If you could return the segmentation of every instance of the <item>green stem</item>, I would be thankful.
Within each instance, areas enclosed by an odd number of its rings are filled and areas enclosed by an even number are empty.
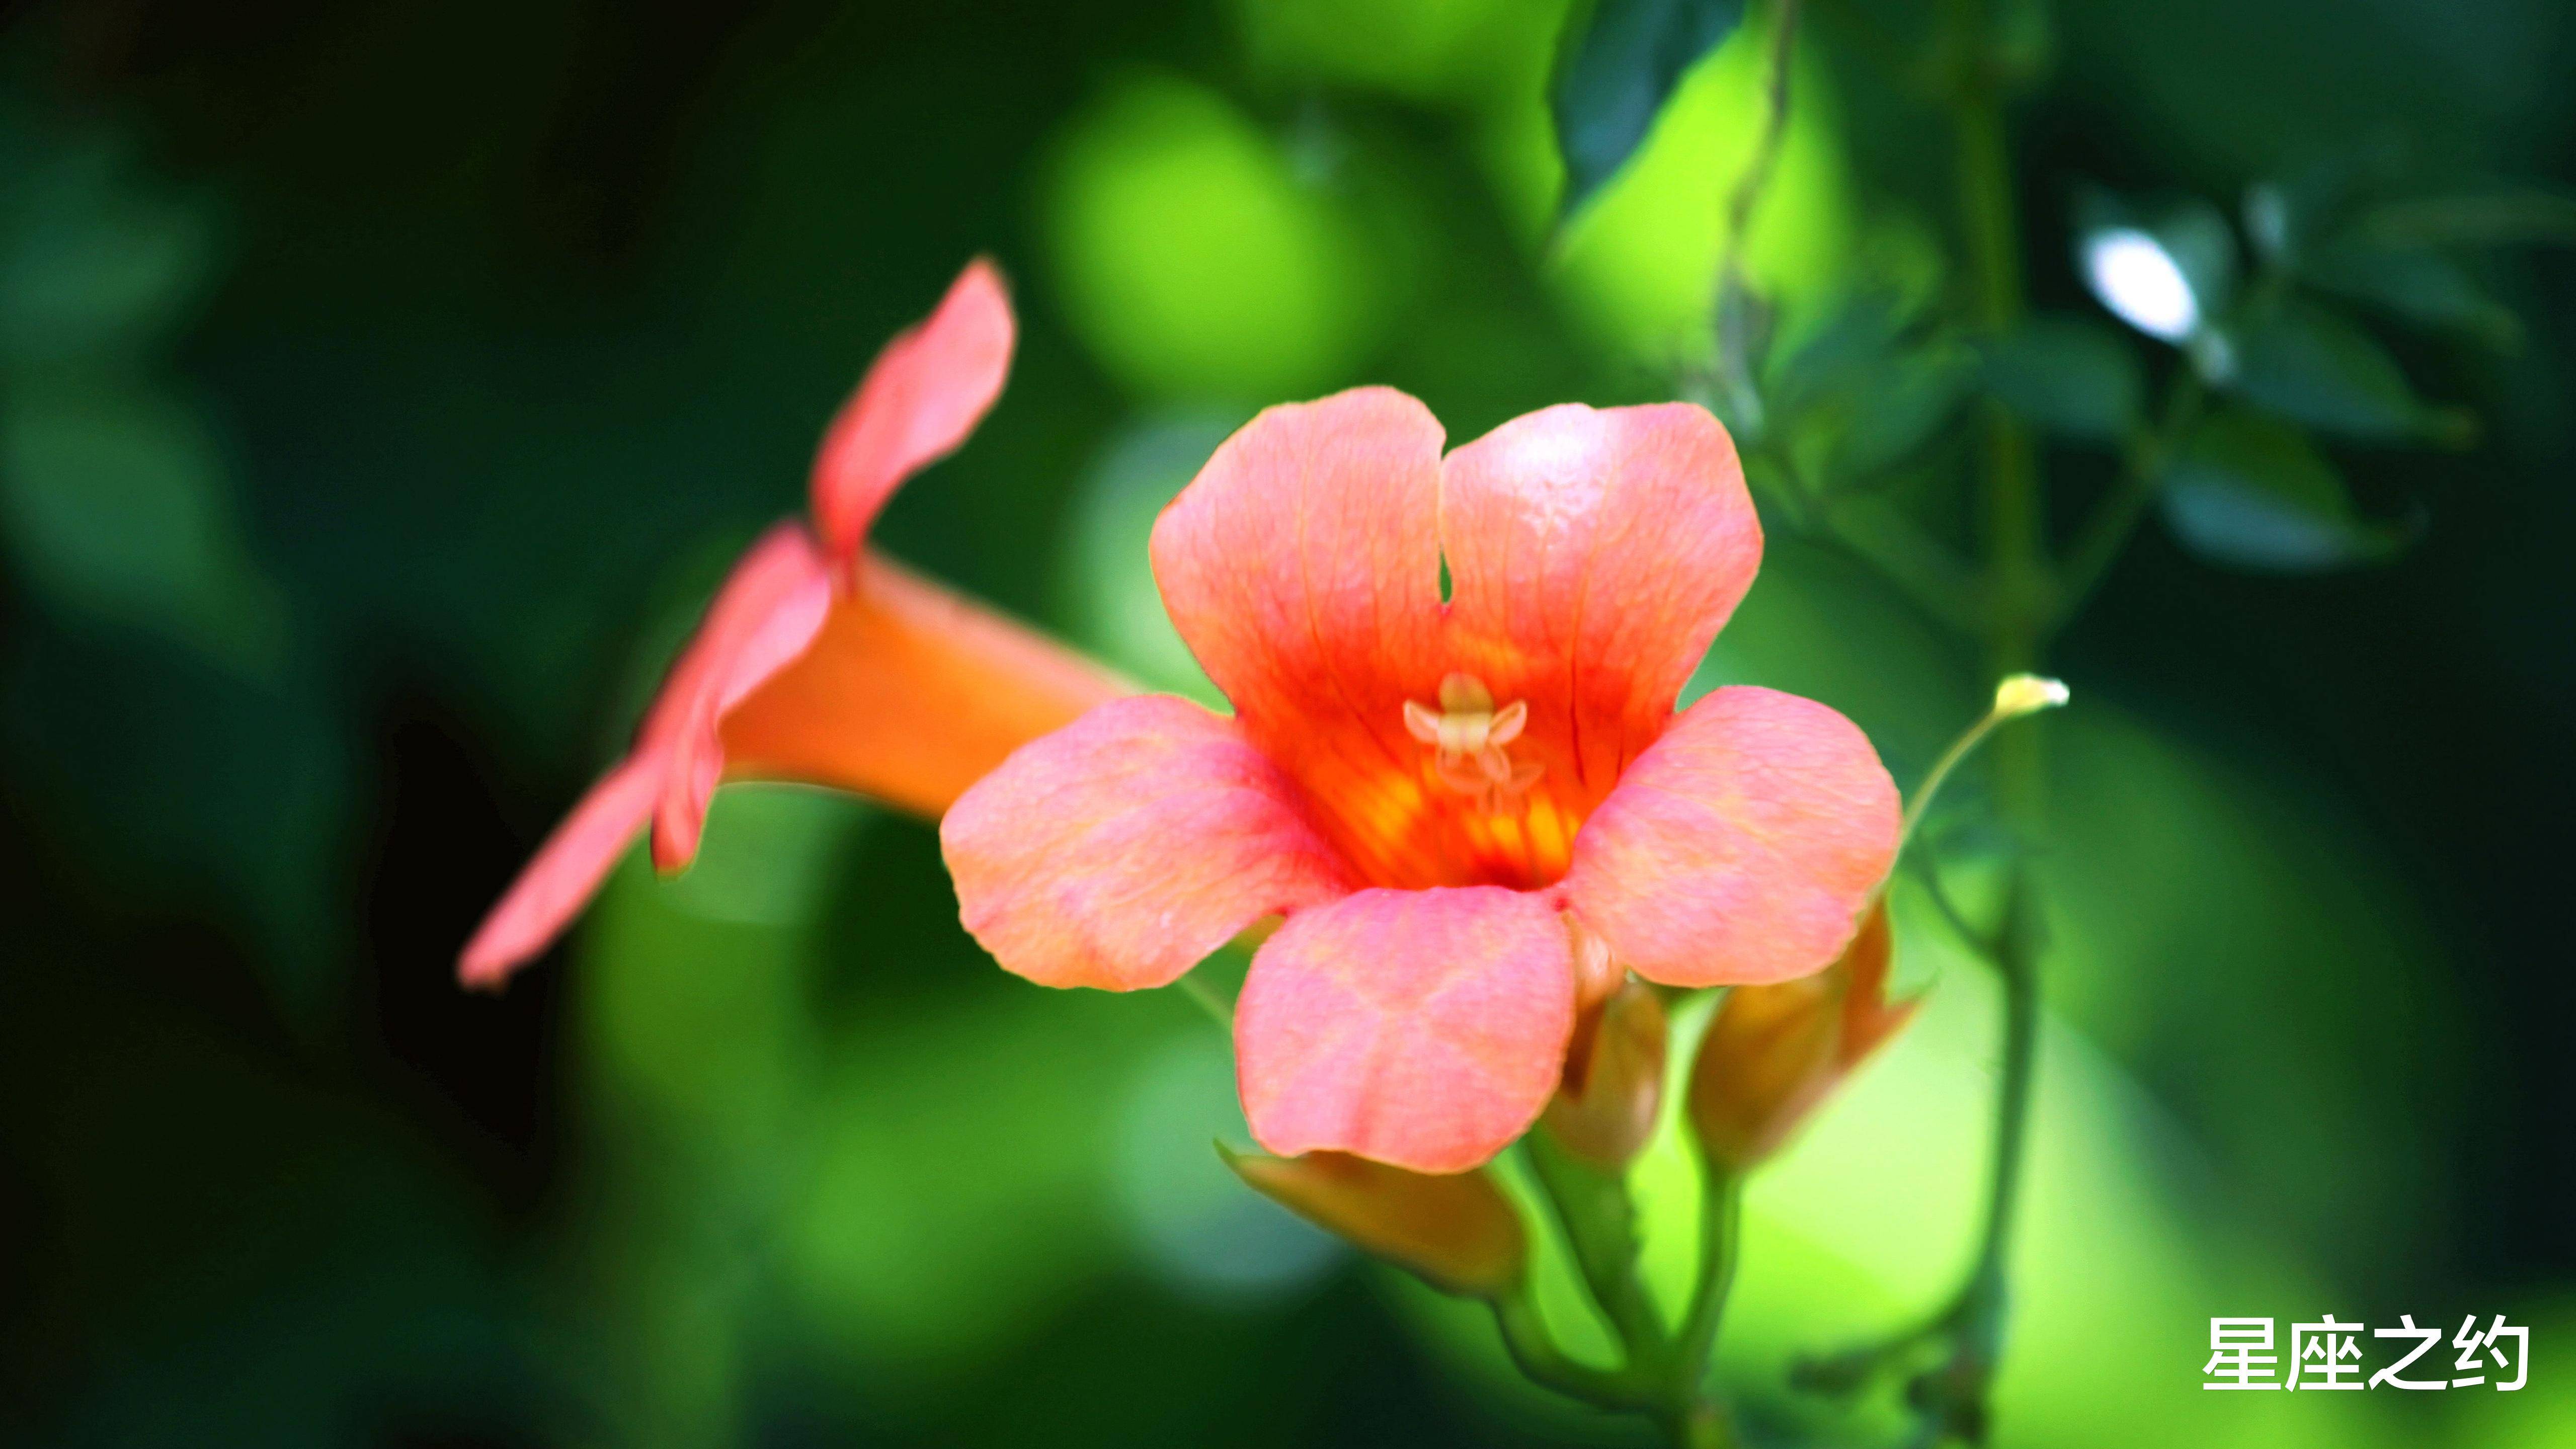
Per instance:
[[[1641,1374],[1654,1374],[1666,1366],[1669,1348],[1662,1325],[1638,1275],[1634,1208],[1623,1177],[1574,1158],[1541,1129],[1526,1139],[1526,1159],[1561,1225],[1587,1290],[1620,1341],[1629,1368]]]
[[[1754,378],[1752,320],[1742,254],[1755,210],[1775,168],[1784,138],[1789,113],[1794,47],[1802,0],[1781,0],[1771,22],[1771,49],[1767,59],[1765,124],[1753,152],[1729,196],[1724,221],[1714,309],[1717,338],[1717,376],[1728,410],[1741,429],[1759,435],[1763,405]]]
[[[2007,996],[1990,1191],[1976,1266],[1969,1279],[1969,1330],[1977,1330],[1977,1308],[1991,1299],[1993,1311],[2000,1313],[2006,1262],[2022,1184],[2035,1065],[2038,1027],[2036,930],[2026,918],[2030,907],[2028,873],[2016,870],[2008,884],[2004,924],[1997,938],[1996,964]]]
[[[1952,897],[1937,868],[1918,856],[1911,858],[1917,882],[1937,913],[1962,942],[1980,955],[1990,957],[1999,953],[2000,947],[1994,935],[1975,926]]]
[[[1525,1289],[1490,1301],[1500,1334],[1510,1356],[1525,1377],[1557,1392],[1604,1409],[1630,1411],[1652,1408],[1656,1401],[1645,1383],[1631,1372],[1604,1370],[1573,1359],[1556,1344]]]
[[[2049,630],[2061,628],[2082,606],[2129,541],[2148,506],[2162,486],[2173,455],[2198,418],[2206,393],[2195,370],[2185,363],[2172,382],[2161,423],[2132,442],[2121,479],[2079,531],[2070,547],[2052,606]]]
[[[1704,1159],[1700,1256],[1693,1292],[1676,1345],[1675,1361],[1688,1374],[1684,1387],[1694,1395],[1711,1359],[1734,1276],[1740,1232],[1741,1208],[1741,1179],[1717,1163]]]
[[[1570,1358],[1554,1341],[1523,1291],[1493,1304],[1506,1346],[1526,1377],[1600,1407],[1631,1410],[1652,1416],[1681,1449],[1727,1449],[1737,1443],[1724,1406],[1705,1389],[1710,1360],[1734,1272],[1741,1206],[1738,1179],[1712,1163],[1705,1168],[1701,1257],[1684,1324],[1668,1337],[1636,1273],[1632,1209],[1623,1179],[1566,1154],[1541,1131],[1526,1141],[1528,1164],[1561,1222],[1588,1291],[1625,1347],[1625,1363],[1617,1370],[1598,1369]]]
[[[2039,1017],[2040,960],[2027,866],[2017,858],[2007,885],[2008,910],[1996,943],[2003,988],[2002,1060],[1985,1220],[1976,1262],[1961,1296],[1950,1364],[1925,1385],[1947,1431],[1982,1438],[1985,1396],[2001,1345],[2003,1314],[2008,1295],[2008,1254],[2025,1154]],[[1952,0],[1952,19],[1968,66],[1954,100],[1961,219],[1975,284],[1972,315],[1984,330],[1997,335],[2017,323],[2024,305],[2011,160],[1999,88],[1983,56],[1987,17],[1979,0]],[[1992,606],[1988,643],[1990,670],[1999,677],[2035,668],[2049,611],[2045,520],[2032,438],[2000,403],[1988,403],[1986,421],[1984,519]],[[2044,808],[2043,732],[2032,726],[2002,735],[1993,754],[1998,804],[2007,826],[2026,840],[2037,833]]]
[[[1910,843],[1922,820],[1950,774],[2000,725],[2014,716],[1992,709],[1956,738],[1920,780],[1906,805],[1900,824],[1898,848],[1900,852]]]

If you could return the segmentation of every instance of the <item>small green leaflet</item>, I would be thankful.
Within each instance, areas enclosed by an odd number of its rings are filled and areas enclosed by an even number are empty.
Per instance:
[[[1743,0],[1600,0],[1587,16],[1578,15],[1570,28],[1553,89],[1553,114],[1566,176],[1561,215],[1570,216],[1626,163],[1648,136],[1654,122],[1687,72],[1740,26],[1746,9]]]

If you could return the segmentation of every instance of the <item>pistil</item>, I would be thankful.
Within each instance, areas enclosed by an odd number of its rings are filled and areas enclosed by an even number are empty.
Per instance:
[[[1477,676],[1451,672],[1439,684],[1437,710],[1408,699],[1402,707],[1407,732],[1434,751],[1434,773],[1446,789],[1474,798],[1478,809],[1489,814],[1500,813],[1539,780],[1544,767],[1534,762],[1512,762],[1506,748],[1525,731],[1528,712],[1525,700],[1496,707],[1491,691]]]

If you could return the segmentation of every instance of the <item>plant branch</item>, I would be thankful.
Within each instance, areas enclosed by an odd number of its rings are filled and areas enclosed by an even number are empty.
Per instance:
[[[2170,386],[2162,420],[2154,429],[2142,432],[2127,448],[2123,475],[2079,531],[2067,555],[2052,604],[2049,629],[2053,634],[2078,612],[2130,540],[2145,511],[2162,487],[2173,457],[2200,413],[2206,395],[2195,369],[2182,364]]]
[[[1986,1437],[1987,1396],[2000,1354],[2008,1294],[2008,1255],[2025,1156],[2039,1017],[2039,943],[2026,858],[2017,858],[2010,869],[1995,956],[2003,986],[2002,1058],[1985,1218],[1975,1263],[1954,1307],[1942,1316],[1949,1355],[1913,1384],[1913,1400],[1928,1412],[1927,1431],[1979,1443]],[[2018,322],[2023,305],[2017,217],[2001,89],[1985,52],[1987,14],[1981,0],[1951,0],[1950,17],[1964,65],[1953,100],[1961,223],[1971,263],[1973,320],[1988,335],[1999,335]],[[1999,678],[2035,668],[2050,617],[2046,524],[2036,449],[2027,429],[1998,402],[1986,404],[1983,512],[1989,587],[1988,665]],[[1992,755],[1998,804],[2007,826],[2026,839],[2038,832],[2044,807],[2043,733],[2027,726],[2000,736]]]
[[[1176,983],[1185,995],[1204,1010],[1218,1025],[1230,1035],[1233,1029],[1234,1008],[1220,990],[1203,975],[1201,969],[1195,968],[1179,977]]]
[[[1600,1408],[1624,1411],[1652,1410],[1658,1406],[1650,1387],[1632,1371],[1604,1370],[1574,1359],[1555,1343],[1525,1288],[1490,1301],[1505,1348],[1525,1377],[1545,1387]]]
[[[1710,1360],[1734,1276],[1741,1219],[1741,1180],[1704,1157],[1700,1256],[1693,1291],[1676,1344],[1676,1361],[1691,1366],[1693,1391]]]
[[[1766,111],[1756,147],[1728,197],[1713,310],[1717,337],[1717,381],[1732,419],[1744,430],[1757,436],[1761,431],[1762,403],[1754,378],[1752,298],[1743,272],[1743,256],[1752,218],[1774,170],[1784,141],[1789,114],[1795,40],[1802,0],[1780,0],[1772,19],[1765,85]]]
[[[1666,1367],[1671,1344],[1637,1274],[1634,1211],[1623,1177],[1600,1170],[1567,1154],[1543,1129],[1526,1138],[1526,1153],[1531,1169],[1561,1224],[1587,1290],[1621,1343],[1632,1372],[1655,1374]]]

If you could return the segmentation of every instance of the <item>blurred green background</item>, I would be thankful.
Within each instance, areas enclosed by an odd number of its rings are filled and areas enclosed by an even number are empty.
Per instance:
[[[855,802],[778,788],[723,795],[699,867],[667,884],[630,860],[572,945],[496,999],[452,987],[456,945],[623,732],[732,552],[799,501],[811,441],[871,353],[980,251],[1012,273],[1025,334],[1010,391],[976,440],[897,499],[886,546],[1171,688],[1193,687],[1142,557],[1152,513],[1254,406],[1369,381],[1417,392],[1462,440],[1537,405],[1670,396],[1672,363],[1703,338],[1721,197],[1754,145],[1759,36],[1748,30],[1693,73],[1646,149],[1561,236],[1545,92],[1562,7],[1550,0],[1346,0],[918,5],[65,0],[8,6],[0,32],[0,880],[0,1435],[43,1446],[1625,1443],[1626,1430],[1516,1389],[1477,1316],[1350,1258],[1227,1179],[1206,1142],[1239,1131],[1223,1040],[1172,995],[1051,994],[1001,974],[959,931],[931,829]],[[2228,571],[2150,528],[2054,659],[2078,705],[2051,723],[2051,1021],[2001,1444],[2576,1446],[2576,993],[2563,920],[2576,721],[2576,266],[2548,248],[2477,255],[2432,291],[2459,327],[2387,334],[2416,389],[2477,414],[2476,437],[2335,455],[2363,509],[2420,535],[2377,568],[2315,575]],[[2429,181],[2576,179],[2576,21],[2554,0],[2177,0],[2006,7],[2037,80],[2014,114],[2024,246],[2040,306],[2093,317],[2070,240],[2089,193],[2214,201],[2365,149]],[[1745,1274],[1721,1356],[1760,1435],[1821,1422],[1779,1386],[1785,1359],[1899,1323],[1935,1301],[1969,1250],[1992,1080],[1991,981],[1904,895],[1902,976],[1934,990],[1927,1015],[1753,1192]],[[1947,146],[1924,120],[1908,4],[1812,5],[1781,164],[1743,260],[1791,325],[1872,290],[1936,294],[1953,268]],[[1866,569],[1775,519],[1762,580],[1702,674],[1805,691],[1857,717],[1909,783],[1979,704],[1978,656]],[[2524,1393],[2202,1394],[2209,1316],[2506,1317],[2538,1340]],[[1647,1253],[1675,1278],[1688,1239],[1664,1214]],[[1649,1196],[1680,1193],[1671,1141],[1640,1172]],[[2051,452],[2080,500],[2102,462]],[[1903,402],[1863,396],[1853,436]]]

